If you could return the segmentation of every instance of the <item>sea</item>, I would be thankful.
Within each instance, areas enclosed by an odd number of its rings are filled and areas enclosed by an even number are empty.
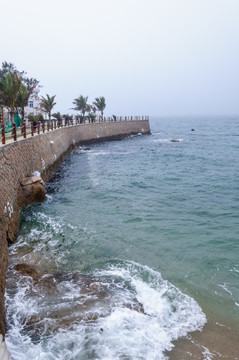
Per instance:
[[[138,134],[118,141],[101,142],[78,148],[71,153],[47,184],[47,195],[44,202],[31,204],[21,211],[21,224],[17,240],[9,249],[10,254],[6,293],[7,323],[6,341],[12,360],[80,360],[97,359],[101,360],[230,359],[239,359],[239,126],[239,116],[204,116],[150,117],[151,135]]]

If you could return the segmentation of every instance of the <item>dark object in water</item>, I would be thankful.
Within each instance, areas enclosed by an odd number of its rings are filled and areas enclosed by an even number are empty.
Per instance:
[[[195,131],[196,130],[192,128],[191,131]]]

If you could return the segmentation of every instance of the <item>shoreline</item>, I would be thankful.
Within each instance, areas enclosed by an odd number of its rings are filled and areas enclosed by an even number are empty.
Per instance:
[[[187,337],[178,339],[179,340],[174,341],[174,347],[171,351],[166,353],[170,360],[214,360],[216,359],[239,360],[239,344],[238,340],[239,336],[239,329],[230,327],[229,324],[225,325],[208,316],[207,317],[207,322],[202,330],[191,333],[189,333]]]

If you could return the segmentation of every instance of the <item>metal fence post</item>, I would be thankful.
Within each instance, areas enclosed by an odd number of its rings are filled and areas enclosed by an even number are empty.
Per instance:
[[[13,123],[13,133],[14,141],[18,140],[17,139],[16,125],[17,124]]]
[[[5,124],[3,123],[1,124],[2,134],[2,143],[4,146],[5,142]]]
[[[26,124],[27,123],[23,122],[23,137],[26,138]]]

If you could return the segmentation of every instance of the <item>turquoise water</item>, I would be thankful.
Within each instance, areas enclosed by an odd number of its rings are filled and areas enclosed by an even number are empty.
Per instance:
[[[239,317],[239,240],[238,214],[239,186],[239,166],[238,157],[239,123],[237,117],[169,118],[154,118],[150,120],[152,135],[146,136],[137,135],[123,140],[90,145],[92,150],[79,149],[70,155],[47,185],[48,194],[45,203],[32,205],[24,211],[17,243],[10,249],[10,273],[13,280],[9,280],[7,292],[8,316],[8,346],[14,359],[25,359],[26,353],[35,359],[166,359],[164,352],[171,349],[173,341],[197,329],[201,329],[211,314],[219,322],[238,329]],[[30,278],[19,273],[13,266],[20,263],[34,265],[41,274],[53,281],[46,290]],[[34,317],[39,329],[37,334],[28,323]],[[57,284],[56,295],[49,294],[49,287]],[[85,275],[85,279],[74,278],[74,274]],[[65,322],[58,322],[61,317]]]

